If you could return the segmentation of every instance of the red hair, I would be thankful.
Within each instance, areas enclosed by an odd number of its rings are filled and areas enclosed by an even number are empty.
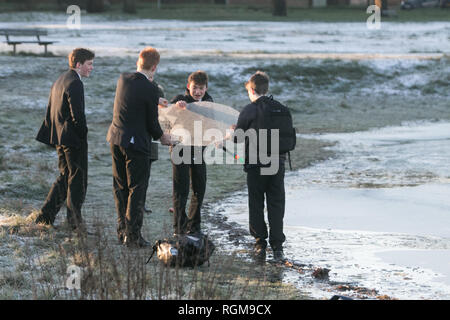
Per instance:
[[[137,64],[138,68],[145,70],[149,70],[153,67],[159,64],[160,59],[160,55],[158,51],[155,48],[151,47],[147,47],[140,52],[139,57]]]

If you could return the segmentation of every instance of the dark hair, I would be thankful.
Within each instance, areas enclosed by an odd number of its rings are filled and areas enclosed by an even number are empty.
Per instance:
[[[251,76],[250,80],[245,83],[245,84],[246,89],[249,85],[258,95],[263,95],[267,93],[269,88],[269,77],[266,73],[261,71],[257,71],[256,73]]]
[[[84,64],[85,61],[94,59],[95,55],[95,53],[94,52],[87,49],[81,48],[76,48],[68,55],[69,63],[70,68],[76,68],[76,66],[78,62],[82,64]]]
[[[198,85],[206,85],[207,88],[208,84],[208,76],[206,73],[206,72],[200,70],[190,74],[188,78],[188,85],[192,82],[193,82]]]
[[[140,68],[144,70],[149,70],[154,66],[158,65],[160,61],[160,55],[156,48],[151,47],[147,47],[141,51],[139,55],[139,60],[138,58],[137,64],[138,68]]]

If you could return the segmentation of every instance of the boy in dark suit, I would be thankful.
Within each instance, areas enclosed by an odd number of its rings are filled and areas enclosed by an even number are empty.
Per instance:
[[[286,157],[285,153],[270,159],[278,162],[275,167],[277,168],[276,172],[268,174],[264,173],[263,169],[268,166],[261,163],[259,158],[259,154],[256,162],[252,163],[252,156],[251,151],[255,152],[260,148],[252,148],[251,144],[256,142],[245,138],[245,159],[244,170],[247,174],[248,197],[249,213],[249,227],[251,235],[256,239],[254,254],[257,261],[261,262],[265,261],[266,256],[267,238],[273,251],[274,260],[279,261],[284,261],[283,244],[286,240],[283,230],[283,222],[285,210],[285,189],[284,184],[285,166],[284,164]],[[269,87],[269,78],[266,73],[259,71],[252,76],[245,86],[251,103],[244,107],[239,116],[235,130],[241,129],[244,132],[251,130],[261,130],[261,124],[265,116],[264,109],[271,110],[279,109],[282,105],[271,97],[267,95]],[[269,228],[269,233],[264,217],[264,206],[266,199],[267,205]],[[235,142],[242,142],[237,138],[236,133],[234,137]],[[257,140],[257,147],[264,141]]]
[[[107,135],[107,140],[111,146],[113,177],[113,188],[118,218],[118,233],[119,241],[130,247],[144,248],[151,245],[142,237],[141,232],[146,194],[148,185],[150,165],[149,157],[152,139],[156,140],[160,139],[161,143],[165,145],[170,145],[170,136],[163,133],[158,120],[158,106],[159,98],[157,86],[152,82],[160,57],[158,51],[151,46],[141,51],[137,63],[137,71],[133,73],[124,73],[120,75],[117,85],[114,103],[113,119]]]
[[[189,233],[194,234],[200,232],[201,216],[201,208],[206,189],[206,184],[207,176],[206,165],[203,159],[203,152],[206,147],[183,147],[182,152],[190,152],[190,163],[173,164],[173,200],[174,222],[174,230],[175,234],[182,234]],[[172,99],[170,103],[176,103],[176,107],[186,108],[187,103],[191,103],[201,101],[213,101],[212,97],[207,93],[208,85],[208,77],[206,73],[202,71],[198,71],[189,75],[186,91],[184,95],[179,95]],[[193,193],[192,195],[188,215],[186,215],[186,207],[190,186],[190,181],[192,184]],[[195,157],[202,157],[201,163],[195,163]]]
[[[70,227],[74,230],[78,229],[82,224],[81,208],[84,201],[87,187],[88,155],[87,134],[88,130],[86,122],[85,112],[84,89],[81,77],[88,77],[93,69],[93,60],[95,55],[92,51],[78,47],[69,54],[69,63],[70,69],[62,74],[52,86],[45,118],[36,138],[40,142],[56,147],[59,161],[58,165],[60,174],[50,190],[43,206],[34,222],[52,225],[63,203],[67,200],[67,221]]]

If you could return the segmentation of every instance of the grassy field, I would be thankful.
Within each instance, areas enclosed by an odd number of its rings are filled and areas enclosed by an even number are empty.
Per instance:
[[[164,4],[158,9],[155,3],[143,3],[137,2],[136,9],[136,14],[125,14],[122,10],[122,5],[118,4],[109,6],[101,15],[105,16],[109,16],[113,19],[134,19],[138,18],[153,19],[176,19],[197,21],[220,20],[259,21],[313,21],[336,22],[354,22],[365,21],[369,15],[366,12],[366,7],[346,7],[336,6],[324,8],[313,8],[309,9],[299,8],[288,8],[288,13],[286,17],[281,17],[273,16],[270,8],[247,5],[194,4]],[[412,10],[401,10],[397,7],[391,7],[396,11],[393,15],[381,18],[383,21],[402,22],[449,21],[449,9],[431,8]],[[59,7],[55,4],[36,4],[26,7],[23,5],[15,3],[0,3],[0,12],[14,12],[27,10],[40,11],[54,11],[65,12],[66,7]]]
[[[135,66],[135,57],[98,57],[92,78],[85,80],[86,100],[88,106],[89,146],[89,187],[83,215],[94,234],[86,239],[78,238],[64,228],[65,211],[60,212],[56,223],[58,230],[35,225],[32,218],[40,207],[56,175],[56,158],[54,150],[37,143],[34,138],[43,118],[49,90],[57,75],[67,67],[66,57],[54,56],[48,57],[27,53],[12,56],[5,52],[0,58],[4,73],[0,77],[0,177],[0,299],[66,299],[77,298],[100,299],[112,298],[193,299],[303,299],[308,295],[282,280],[286,268],[275,265],[256,266],[248,258],[251,241],[247,241],[248,231],[226,220],[226,213],[213,212],[214,203],[246,185],[242,167],[234,165],[208,167],[208,182],[203,222],[206,230],[220,229],[225,235],[211,261],[211,267],[204,266],[191,270],[164,269],[154,258],[147,267],[143,263],[150,252],[131,252],[117,243],[115,213],[112,192],[111,158],[105,136],[112,117],[112,107],[117,77],[120,72],[132,71]],[[248,60],[220,55],[220,63],[236,68],[233,76],[219,71],[210,73],[210,91],[216,102],[227,104],[239,110],[248,102],[242,79],[259,69],[269,71],[272,80],[271,93],[291,107],[298,133],[349,132],[425,119],[449,119],[448,104],[444,97],[448,90],[448,56],[411,65],[399,63],[383,71],[366,62],[329,60],[257,60],[248,67]],[[304,10],[290,10],[287,18],[274,18],[269,11],[261,8],[187,5],[181,6],[164,6],[160,11],[151,5],[138,5],[138,15],[123,15],[120,6],[114,6],[101,15],[117,19],[143,18],[207,20],[356,21],[366,20],[365,10],[343,8]],[[171,205],[171,164],[167,148],[160,147],[160,158],[153,166],[147,201],[153,213],[145,216],[143,233],[151,242],[171,234],[172,215],[167,210]],[[161,72],[157,74],[157,81],[164,86],[169,98],[184,91],[184,80],[198,60],[215,65],[218,58],[205,56],[200,58],[161,58]],[[325,148],[331,144],[313,139],[298,139],[297,149],[292,154],[293,169],[305,167],[334,155]],[[447,20],[448,10],[430,9],[407,12],[398,11],[398,16],[388,21],[430,21]],[[74,264],[83,268],[86,276],[82,290],[76,292],[64,290],[67,267]],[[2,12],[8,11],[12,17],[17,7],[10,3],[0,5]],[[310,271],[304,271],[299,277],[314,282]],[[407,82],[419,75],[424,82]],[[36,10],[57,10],[53,7],[35,7]],[[237,250],[235,244],[246,247]],[[183,64],[177,69],[169,66]]]

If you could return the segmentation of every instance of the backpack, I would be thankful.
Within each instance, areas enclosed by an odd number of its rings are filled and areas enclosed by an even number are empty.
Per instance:
[[[272,142],[272,129],[279,129],[279,146],[278,155],[287,154],[290,168],[292,169],[290,154],[290,151],[294,150],[296,145],[296,130],[293,125],[292,116],[288,107],[287,107],[272,98],[274,97],[270,96],[263,99],[258,104],[257,118],[258,140],[258,155],[259,153],[259,148],[262,142],[262,139],[267,137],[266,146],[267,144],[267,154],[269,157],[272,153],[271,140]],[[267,129],[267,135],[261,136],[259,129]]]
[[[272,154],[271,145],[271,130],[275,129],[279,129],[279,150],[278,154],[283,154],[295,149],[296,143],[296,131],[294,127],[292,117],[289,108],[274,99],[273,99],[272,95],[265,100],[269,102],[261,104],[261,117],[258,122],[259,129],[268,129],[267,139],[268,139],[267,143],[268,155]]]
[[[191,267],[200,266],[207,261],[209,266],[209,259],[213,252],[214,252],[215,246],[208,238],[208,236],[201,234],[195,234],[193,235],[177,235],[169,239],[158,240],[153,247],[153,251],[147,262],[147,264],[156,252],[158,258],[166,267]]]

